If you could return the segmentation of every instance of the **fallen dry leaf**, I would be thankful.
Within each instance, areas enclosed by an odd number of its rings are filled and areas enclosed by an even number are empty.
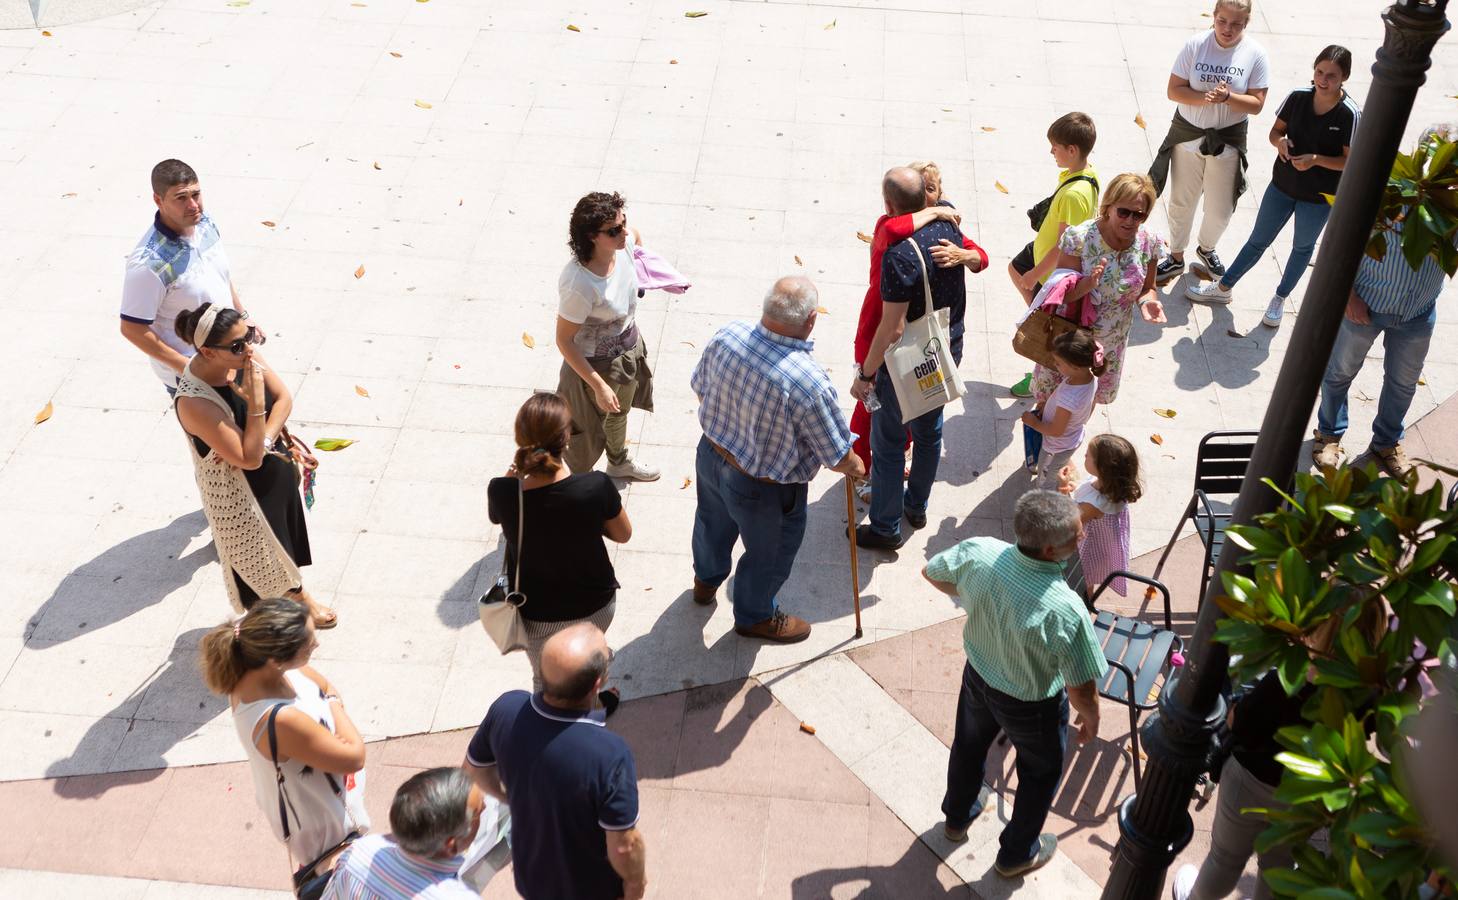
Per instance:
[[[800,257],[798,255],[794,255],[794,260],[797,265],[803,266],[804,264]]]
[[[352,439],[326,438],[315,440],[314,448],[323,451],[331,452],[341,450],[356,442]]]
[[[461,368],[460,364],[453,364],[453,369],[459,370]]]
[[[943,112],[953,112],[953,108],[943,107],[939,109]]]
[[[1237,338],[1243,338],[1247,336],[1232,329],[1227,329],[1226,333],[1228,337]]]
[[[813,735],[816,733],[816,728],[802,721],[799,725],[800,730],[808,734]]]
[[[1168,419],[1173,419],[1176,415],[1176,411],[1172,409],[1158,408],[1154,408],[1154,412],[1158,415]]]
[[[350,4],[352,7],[363,8],[368,4],[361,2],[353,2]]]
[[[1136,125],[1142,129],[1147,128],[1146,123],[1141,114],[1136,114],[1134,121]]]
[[[690,485],[692,480],[688,477],[685,477],[682,484],[680,488],[682,490],[688,488]]]
[[[431,103],[426,101],[418,99],[414,101],[414,105],[419,108],[424,109],[429,109],[433,108]]]
[[[264,226],[271,229],[276,227],[276,223],[272,221],[268,220],[262,220],[261,223]]]
[[[523,332],[522,337],[522,342],[528,349],[534,349],[536,345],[534,338],[529,333]]]
[[[825,315],[829,315],[829,311],[826,307],[822,306],[818,306],[816,310],[818,314]]]
[[[394,51],[389,51],[389,55],[394,58],[402,58],[402,54]]]
[[[366,398],[370,398],[370,394],[364,387],[360,385],[356,385],[355,390],[356,394],[362,397]]]
[[[376,170],[381,170],[382,168],[380,164],[376,161],[373,164],[373,168]]]
[[[354,272],[354,277],[358,279],[362,278],[365,273],[365,267],[362,263]]]
[[[998,131],[996,127],[988,126],[982,126],[981,129],[983,132],[990,133]]]
[[[1004,194],[1008,194],[1009,192],[1007,188],[999,181],[995,181],[994,187],[1000,192]]]
[[[240,8],[250,5],[251,0],[228,0],[226,5],[230,7]]]
[[[685,18],[700,18],[708,15],[708,13],[703,11],[689,11],[684,13]]]
[[[567,30],[580,33],[581,31],[580,27],[574,24],[568,24],[566,27]]]
[[[670,59],[669,62],[670,65],[678,65],[679,61],[676,59]]]
[[[695,348],[696,345],[693,342],[685,340],[681,340],[680,343],[691,348]]]
[[[1163,446],[1164,440],[1160,434],[1156,433],[1150,435],[1151,442],[1157,445]]]
[[[73,198],[79,195],[75,192],[69,192],[61,195],[61,199],[66,199]]]
[[[46,30],[41,31],[41,35],[47,37],[51,37],[53,36],[51,32]]]
[[[1427,383],[1424,376],[1420,375],[1416,383],[1419,385],[1425,386]]]
[[[53,413],[53,403],[47,402],[45,406],[35,415],[33,424],[38,425],[50,419]]]
[[[828,31],[835,28],[838,20],[833,18],[832,22],[824,26],[824,30]]]
[[[429,2],[429,0],[416,0],[417,3],[424,3]]]

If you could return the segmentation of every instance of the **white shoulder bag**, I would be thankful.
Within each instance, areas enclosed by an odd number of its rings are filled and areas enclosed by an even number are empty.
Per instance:
[[[962,396],[966,390],[950,348],[948,309],[934,309],[928,270],[920,248],[913,239],[909,238],[905,242],[910,245],[922,271],[925,302],[925,314],[916,320],[907,322],[900,338],[886,354],[885,364],[892,383],[904,423],[940,408]]]

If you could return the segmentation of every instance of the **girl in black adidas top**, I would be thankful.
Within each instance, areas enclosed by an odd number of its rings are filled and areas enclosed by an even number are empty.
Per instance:
[[[1342,88],[1351,71],[1351,53],[1346,48],[1331,44],[1315,59],[1312,86],[1292,91],[1281,106],[1269,137],[1277,152],[1271,183],[1264,194],[1251,235],[1225,275],[1216,281],[1187,287],[1186,297],[1199,302],[1229,304],[1235,283],[1256,263],[1293,216],[1295,220],[1294,244],[1262,323],[1278,328],[1286,302],[1306,269],[1331,208],[1324,195],[1335,195],[1360,115],[1358,107]]]

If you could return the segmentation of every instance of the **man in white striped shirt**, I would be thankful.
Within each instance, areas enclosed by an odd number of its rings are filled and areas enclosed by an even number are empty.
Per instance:
[[[389,813],[392,835],[369,835],[354,842],[339,859],[322,900],[461,900],[480,897],[457,876],[479,826],[485,797],[462,769],[453,766],[425,770],[408,779],[397,791]]]

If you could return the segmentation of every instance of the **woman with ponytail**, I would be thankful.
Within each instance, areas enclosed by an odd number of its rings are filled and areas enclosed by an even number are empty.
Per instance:
[[[308,607],[318,628],[333,628],[337,621],[334,612],[317,604],[303,587],[299,567],[310,564],[311,556],[303,504],[298,489],[298,474],[285,449],[275,446],[292,409],[291,394],[280,378],[253,354],[259,335],[236,310],[207,303],[179,314],[174,322],[178,337],[197,349],[181,373],[174,402],[176,414],[188,438],[203,506],[225,575],[225,589],[236,612],[248,610],[259,597],[286,596]]]
[[[552,634],[572,624],[588,620],[605,632],[613,619],[618,585],[603,537],[622,544],[631,538],[632,526],[613,479],[603,472],[572,473],[563,460],[570,436],[573,420],[567,403],[555,393],[536,393],[523,404],[515,420],[516,453],[513,465],[505,477],[493,479],[488,486],[488,512],[491,522],[501,525],[506,546],[505,571],[514,578],[520,556],[520,583],[514,587],[528,598],[521,609],[528,641],[526,652],[531,663],[535,690],[542,689],[540,662],[542,646]],[[518,534],[519,498],[522,533]]]
[[[290,599],[259,599],[241,619],[212,628],[201,641],[201,668],[209,690],[229,698],[234,724],[250,765],[257,803],[278,839],[285,842],[296,867],[312,862],[344,841],[353,832],[364,833],[371,825],[364,804],[365,745],[333,683],[308,665],[317,645],[316,632],[306,607]],[[268,717],[278,707],[274,723],[278,769],[282,773],[283,801],[281,813],[279,780],[270,751]],[[332,858],[319,867],[321,872],[332,865]]]

